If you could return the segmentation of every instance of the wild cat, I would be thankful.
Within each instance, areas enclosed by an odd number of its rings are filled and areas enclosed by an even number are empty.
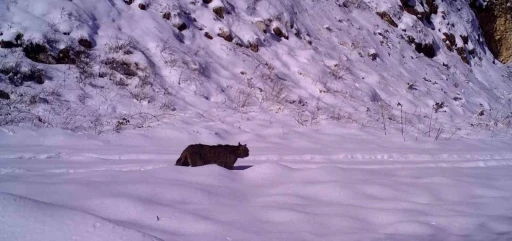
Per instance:
[[[211,164],[215,164],[233,171],[234,165],[238,158],[245,158],[249,156],[249,150],[246,144],[242,145],[243,144],[238,143],[238,145],[212,145],[196,144],[190,145],[186,147],[179,158],[177,159],[176,164],[178,166],[191,166],[193,167]]]

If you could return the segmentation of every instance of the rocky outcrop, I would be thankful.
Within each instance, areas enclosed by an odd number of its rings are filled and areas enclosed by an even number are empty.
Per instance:
[[[0,90],[0,99],[9,100],[10,98],[10,96],[6,91]]]
[[[488,1],[485,5],[478,3],[481,1],[471,0],[470,5],[477,17],[485,39],[490,51],[492,52],[496,59],[503,63],[509,63],[512,59],[512,7],[507,6],[508,0],[500,0]]]
[[[390,25],[395,28],[399,27],[398,26],[398,25],[393,19],[389,13],[385,12],[376,12],[376,13],[381,19],[385,21]]]

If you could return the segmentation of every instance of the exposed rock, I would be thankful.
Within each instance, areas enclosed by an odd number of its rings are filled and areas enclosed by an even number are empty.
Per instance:
[[[145,4],[141,3],[140,2],[138,6],[139,8],[139,9],[143,10],[147,10],[147,6]]]
[[[412,15],[416,16],[420,13],[415,9],[415,5],[411,5],[409,1],[410,0],[400,0],[401,5],[404,11]]]
[[[237,45],[239,47],[246,47],[242,41],[234,41],[235,45]]]
[[[20,45],[22,44],[24,35],[22,33],[18,32],[15,37],[15,43]]]
[[[10,99],[10,95],[6,92],[2,90],[0,90],[0,99],[8,100]]]
[[[189,27],[184,23],[179,24],[173,25],[173,26],[177,28],[180,32],[185,30]]]
[[[417,3],[416,0],[412,1],[406,0],[400,0],[401,4],[401,9],[406,12],[417,17],[420,20],[428,20],[429,22],[431,21],[430,18],[431,14],[429,11],[428,13],[424,11],[423,7],[420,6],[420,9],[422,10],[418,10],[417,5],[416,7]]]
[[[17,44],[11,41],[8,41],[0,40],[0,48],[10,49],[11,48],[17,48],[22,46],[19,44]]]
[[[376,12],[376,13],[381,19],[385,21],[389,24],[395,28],[399,27],[398,26],[398,25],[392,18],[389,13],[385,12]]]
[[[273,28],[273,33],[277,36],[281,38],[287,39],[288,41],[288,36],[278,27],[277,26]]]
[[[406,41],[411,45],[415,44],[416,42],[414,37],[410,35],[407,35],[406,37]]]
[[[415,50],[419,53],[420,53],[429,58],[434,58],[436,55],[435,48],[433,43],[415,43]]]
[[[453,51],[454,47],[456,47],[456,39],[455,35],[454,35],[450,33],[445,33],[447,32],[443,33],[444,38],[443,36],[442,40],[445,44],[445,45],[449,51]]]
[[[475,57],[476,53],[476,49],[474,48],[470,48],[472,49],[467,49],[469,55],[472,55],[470,56]]]
[[[484,34],[484,37],[490,50],[497,60],[503,63],[509,63],[512,59],[512,16],[510,7],[507,7],[509,0],[502,0],[488,1],[485,6],[478,4],[478,0],[470,0],[470,5],[479,20],[480,26]]]
[[[211,34],[207,32],[205,32],[204,36],[209,39],[212,40],[213,39],[213,35],[212,37]]]
[[[256,52],[260,51],[259,50],[259,47],[257,41],[253,42],[248,42],[248,47],[251,51]]]
[[[222,32],[218,33],[218,36],[222,38],[226,41],[228,42],[232,42],[234,39],[234,38],[230,33],[229,31],[220,31]]]
[[[438,12],[438,8],[439,10],[438,3],[437,5],[436,0],[426,0],[425,2],[428,8],[429,13],[432,14],[437,14]]]
[[[255,26],[259,29],[265,33],[267,33],[267,25],[262,21],[257,21],[253,23],[256,25]]]
[[[369,56],[372,61],[378,60],[377,59],[379,55],[377,54],[379,53],[374,52],[370,52],[369,54],[368,52],[368,58]]]
[[[45,83],[44,76],[44,71],[41,69],[37,69],[30,69],[28,72],[24,73],[24,76],[25,80],[23,81],[32,81],[40,85]]]
[[[209,4],[214,0],[203,0],[203,3],[208,4]]]
[[[136,64],[130,62],[124,59],[118,59],[110,57],[102,61],[102,64],[106,65],[108,68],[121,74],[128,77],[134,77],[138,75],[137,71],[136,70]]]
[[[51,55],[48,51],[47,47],[45,45],[38,43],[34,43],[32,42],[24,46],[23,51],[26,57],[35,62],[47,64],[55,64],[56,62],[55,57]]]
[[[170,20],[171,16],[171,13],[170,12],[166,12],[163,14],[163,18],[167,20]]]
[[[467,45],[469,43],[469,39],[468,36],[464,35],[462,35],[460,36],[462,40],[464,45]]]
[[[68,47],[61,49],[58,53],[56,59],[57,64],[72,64],[72,65],[76,64],[76,60],[72,55],[72,49]]]
[[[219,7],[215,7],[213,10],[213,11],[219,18],[224,19],[224,8],[220,6]]]
[[[126,3],[128,5],[130,5],[134,3],[134,0],[123,0],[125,4]]]
[[[461,57],[461,60],[465,63],[469,65],[470,63],[470,62],[466,53],[466,49],[463,47],[458,47],[455,49],[457,54]]]
[[[89,40],[85,38],[81,38],[78,40],[78,44],[83,47],[87,49],[92,49],[94,47],[93,43]]]

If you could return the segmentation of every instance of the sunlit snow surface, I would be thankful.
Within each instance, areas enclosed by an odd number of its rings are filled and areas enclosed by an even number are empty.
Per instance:
[[[226,133],[226,138],[248,143],[251,153],[248,158],[238,160],[235,172],[215,166],[191,168],[173,166],[177,157],[193,136],[178,136],[176,131],[161,131],[130,132],[116,136],[77,135],[53,129],[35,132],[20,128],[3,128],[0,137],[0,240],[253,240],[512,240],[512,154],[509,150],[510,141],[487,139],[472,140],[460,138],[435,142],[429,137],[404,141],[399,134],[385,136],[381,133],[338,128],[328,132],[311,129],[292,129],[286,134],[269,135],[266,140],[255,135],[243,136],[239,130]],[[202,139],[204,143],[221,142],[215,134]]]

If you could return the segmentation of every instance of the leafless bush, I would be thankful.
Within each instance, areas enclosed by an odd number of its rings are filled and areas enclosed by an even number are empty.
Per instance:
[[[168,38],[163,40],[158,43],[157,48],[159,50],[160,54],[175,54],[175,51],[174,46],[177,44],[172,41],[172,37],[168,37]]]
[[[75,67],[77,68],[78,72],[78,80],[80,84],[85,84],[86,81],[94,77],[95,77],[95,73],[94,73],[92,60],[94,57],[89,51],[85,50],[78,50],[74,49],[73,52],[73,57],[75,60]]]
[[[128,91],[131,97],[137,101],[140,102],[151,102],[153,98],[153,96],[145,91],[138,89],[136,90],[130,90]]]
[[[311,110],[301,109],[300,109],[296,111],[294,116],[293,117],[296,122],[299,126],[314,126],[318,124],[320,120],[321,108],[318,100],[314,106],[313,106]]]
[[[130,119],[132,119],[132,123],[135,129],[136,128],[148,128],[159,122],[162,116],[166,115],[165,114],[159,115],[155,115],[147,112],[141,111],[139,111],[130,116]]]
[[[29,82],[34,82],[38,84],[42,84],[45,82],[44,79],[45,72],[35,64],[28,65],[28,68],[23,69],[21,62],[18,61],[13,63],[2,63],[0,66],[0,74],[7,76],[9,83],[15,86],[20,86],[24,84],[22,83]]]
[[[139,80],[135,88],[142,89],[146,88],[147,87],[151,87],[153,86],[152,77],[148,72],[146,72],[143,74],[138,76],[139,78]]]
[[[131,84],[126,80],[126,79],[122,77],[118,77],[114,75],[111,75],[109,79],[114,85],[122,88],[127,87]]]
[[[319,122],[319,117],[318,113],[312,112],[310,112],[302,110],[303,111],[297,111],[293,117],[297,125],[305,127],[308,126],[313,126],[318,124]]]
[[[113,128],[113,131],[117,132],[115,133],[120,133],[130,122],[127,118],[123,117],[124,118],[119,119],[116,123]]]
[[[109,57],[102,60],[101,63],[109,69],[114,71],[129,78],[130,78],[134,77],[138,75],[138,70],[140,70],[137,63],[133,63],[125,59],[119,59],[111,57]]]
[[[343,110],[343,108],[339,107],[337,108],[332,108],[330,112],[329,113],[328,118],[333,121],[339,122],[343,122],[343,121],[351,123],[355,123],[356,121],[352,114]]]
[[[341,61],[339,61],[339,62],[331,66],[326,65],[327,69],[328,67],[329,73],[333,78],[337,80],[341,80],[346,79],[346,74],[347,76],[350,72],[350,68],[345,62]]]
[[[238,109],[242,109],[248,107],[251,97],[251,96],[250,92],[246,91],[244,89],[238,88],[235,95],[235,105]]]
[[[116,35],[115,37],[110,38],[109,42],[105,45],[107,52],[113,54],[122,53],[126,55],[132,54],[134,52],[131,50],[136,48],[136,40],[131,36],[127,37],[129,38],[124,39]]]
[[[175,105],[174,101],[170,100],[167,100],[163,102],[160,106],[160,110],[165,111],[176,111]]]
[[[80,127],[80,122],[82,121],[80,117],[83,113],[85,107],[81,106],[69,106],[62,109],[61,109],[59,114],[61,118],[59,125],[60,128],[67,130],[75,131],[76,129]]]
[[[438,140],[444,131],[444,129],[440,127],[439,127],[436,133],[435,139],[433,140],[437,141],[438,141]]]
[[[82,92],[78,94],[77,98],[79,102],[83,105],[85,105],[87,101],[87,100],[91,99],[91,98],[90,94],[89,94],[83,90]]]
[[[49,26],[51,30],[50,32],[46,32],[43,36],[43,43],[47,46],[53,49],[54,47],[55,49],[59,42],[59,41],[55,33],[58,33],[59,31],[56,23],[48,23],[48,27]]]
[[[269,89],[265,90],[264,89],[263,101],[272,103],[277,104],[283,104],[283,103],[287,96],[286,91],[286,85],[280,80],[274,80],[271,84]]]

